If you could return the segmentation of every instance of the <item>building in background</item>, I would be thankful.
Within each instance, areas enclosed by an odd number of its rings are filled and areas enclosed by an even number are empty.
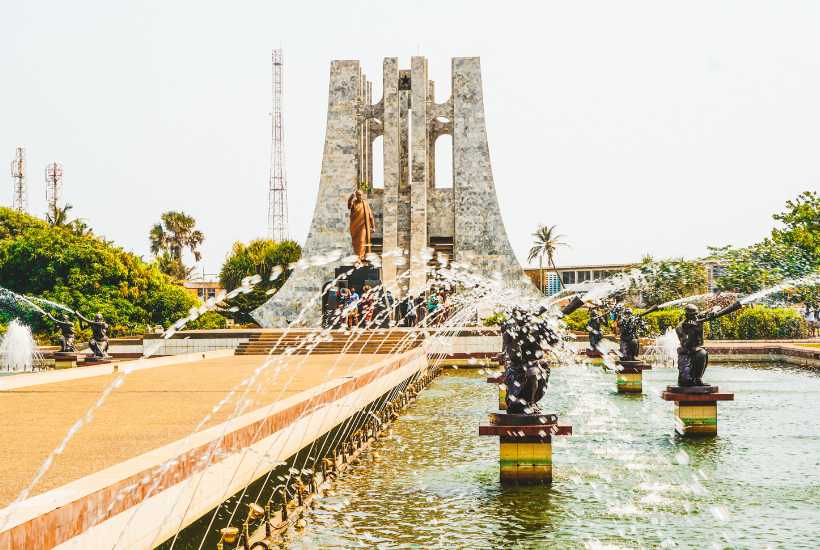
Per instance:
[[[543,278],[545,285],[544,294],[551,295],[556,293],[560,290],[559,277],[564,286],[570,285],[587,281],[604,279],[614,274],[630,270],[638,265],[633,262],[628,264],[602,264],[576,265],[559,267],[555,270],[548,268],[543,269],[544,273]],[[524,273],[534,283],[537,288],[541,288],[542,280],[539,268],[525,268]]]
[[[191,279],[182,282],[182,286],[189,292],[203,302],[211,298],[215,298],[223,289],[221,284],[217,275],[203,274],[201,276]]]
[[[544,295],[551,295],[556,293],[560,290],[559,277],[564,286],[591,281],[605,279],[617,273],[625,272],[638,267],[639,263],[624,263],[622,264],[600,264],[576,265],[557,267],[555,271],[550,268],[543,268],[544,273],[543,278],[545,286]],[[723,268],[718,262],[711,260],[700,260],[706,269],[708,290],[714,292],[716,285],[716,281],[720,276]],[[537,288],[541,288],[542,279],[538,268],[525,268],[524,273],[534,284]]]

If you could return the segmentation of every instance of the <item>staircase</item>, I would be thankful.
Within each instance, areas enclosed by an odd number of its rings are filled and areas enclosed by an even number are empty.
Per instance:
[[[248,342],[242,343],[236,348],[235,355],[281,355],[292,347],[291,355],[320,354],[384,354],[404,352],[420,345],[424,336],[423,332],[410,331],[382,330],[374,329],[346,333],[342,331],[331,331],[323,337],[317,336],[312,337],[310,332],[267,331],[251,335]]]

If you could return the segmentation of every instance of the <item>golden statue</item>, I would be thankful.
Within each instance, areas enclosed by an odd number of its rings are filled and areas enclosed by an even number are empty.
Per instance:
[[[353,251],[359,258],[363,262],[366,256],[370,251],[372,237],[372,233],[375,227],[374,217],[371,209],[361,190],[357,190],[348,198],[348,207],[350,214],[350,231],[352,242]]]

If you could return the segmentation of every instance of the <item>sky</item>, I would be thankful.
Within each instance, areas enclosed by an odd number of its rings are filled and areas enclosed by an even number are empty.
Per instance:
[[[149,259],[148,231],[165,210],[185,210],[206,235],[199,271],[217,273],[233,242],[266,236],[271,132],[271,48],[283,47],[285,59],[284,125],[291,236],[304,243],[316,198],[324,139],[329,67],[332,59],[359,59],[374,85],[374,98],[381,97],[381,59],[396,55],[407,69],[412,55],[427,56],[439,103],[449,98],[451,57],[481,56],[487,128],[496,188],[508,235],[520,260],[524,261],[536,226],[555,224],[569,246],[558,250],[557,264],[630,262],[650,253],[656,257],[704,256],[707,245],[747,245],[765,236],[774,225],[771,215],[802,191],[819,189],[820,154],[820,2],[512,1],[357,2],[57,1],[5,2],[0,21],[0,156],[12,160],[16,145],[25,145],[29,164],[29,212],[42,216],[46,209],[43,167],[55,159],[64,165],[63,200],[99,234]],[[0,204],[11,205],[13,183],[5,167],[0,182]],[[446,157],[446,142],[438,141],[439,158]],[[450,172],[445,160],[438,174]]]

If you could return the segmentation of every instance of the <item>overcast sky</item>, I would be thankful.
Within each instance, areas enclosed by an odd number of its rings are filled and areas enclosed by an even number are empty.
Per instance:
[[[18,144],[28,147],[30,211],[41,216],[45,210],[44,166],[53,159],[64,163],[64,200],[101,235],[148,258],[148,230],[164,210],[181,209],[194,216],[206,235],[203,268],[216,273],[232,243],[265,236],[270,155],[271,47],[285,49],[285,144],[292,238],[304,242],[315,202],[324,137],[329,66],[331,59],[359,59],[381,97],[381,58],[396,55],[408,69],[411,55],[427,55],[439,103],[449,96],[450,57],[481,56],[488,132],[496,186],[508,233],[519,258],[524,261],[536,224],[556,224],[572,247],[559,251],[558,264],[633,262],[646,253],[664,257],[704,255],[706,244],[747,244],[762,238],[772,227],[771,215],[801,191],[818,189],[820,171],[820,2],[608,2],[370,2],[40,1],[4,2],[0,17],[0,157],[10,161]],[[5,167],[0,202],[10,205],[13,185]]]

